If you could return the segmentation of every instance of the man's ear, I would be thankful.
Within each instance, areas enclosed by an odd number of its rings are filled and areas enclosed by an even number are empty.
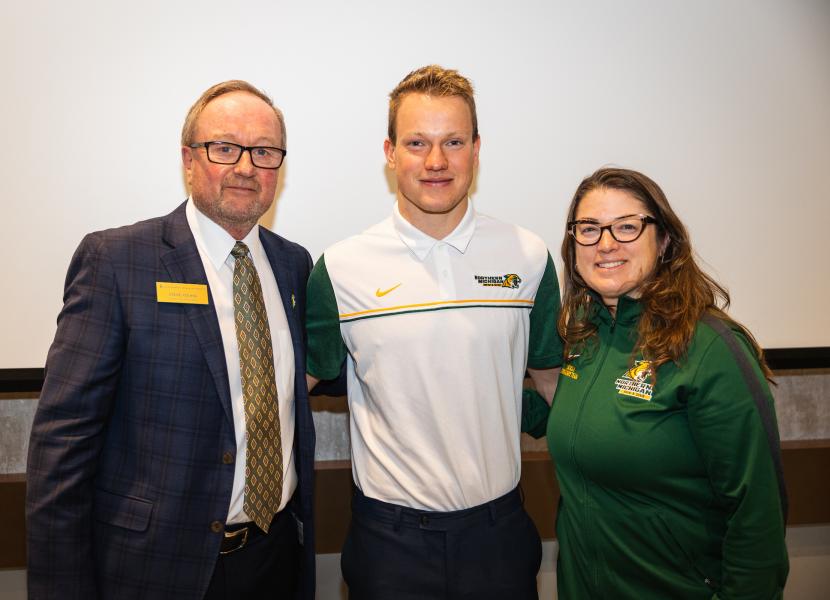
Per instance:
[[[181,146],[181,152],[183,165],[185,172],[186,180],[189,187],[191,183],[191,176],[193,156],[192,155],[192,149],[186,146]]]
[[[395,146],[390,139],[387,138],[384,142],[384,153],[386,157],[387,165],[389,169],[394,170],[396,165],[395,156]]]

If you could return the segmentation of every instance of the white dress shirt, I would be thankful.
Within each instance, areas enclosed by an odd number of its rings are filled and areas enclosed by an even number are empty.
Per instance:
[[[233,295],[233,273],[235,261],[230,252],[237,241],[215,222],[201,212],[190,197],[186,207],[187,221],[195,240],[206,274],[221,332],[228,374],[237,450],[232,495],[226,522],[230,524],[251,521],[244,511],[245,463],[247,439],[238,347],[234,318]],[[259,236],[258,224],[241,241],[246,244],[260,280],[272,338],[283,458],[283,489],[280,510],[284,508],[296,488],[297,480],[293,454],[293,443],[295,427],[294,386],[295,369],[291,335],[275,277]]]

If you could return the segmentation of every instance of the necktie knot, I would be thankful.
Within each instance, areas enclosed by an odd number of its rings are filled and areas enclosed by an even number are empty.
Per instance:
[[[236,259],[238,259],[246,257],[248,253],[248,249],[247,245],[242,242],[237,241],[231,251],[231,255]]]

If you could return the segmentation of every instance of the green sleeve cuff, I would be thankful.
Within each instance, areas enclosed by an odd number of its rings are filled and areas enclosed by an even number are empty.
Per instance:
[[[547,427],[547,423],[550,407],[538,392],[532,389],[524,389],[522,397],[521,431],[527,433],[537,439],[543,437],[546,433]]]

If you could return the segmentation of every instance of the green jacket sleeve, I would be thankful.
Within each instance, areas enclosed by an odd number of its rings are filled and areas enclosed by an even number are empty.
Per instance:
[[[563,361],[563,345],[557,329],[557,323],[561,307],[560,294],[554,263],[548,252],[546,266],[535,297],[534,305],[529,316],[530,324],[528,355],[528,367],[536,369],[554,368],[560,366]]]
[[[321,256],[313,268],[308,281],[306,308],[307,352],[307,372],[314,377],[323,380],[335,379],[339,374],[341,366],[346,357],[346,349],[340,329],[338,308],[334,291],[325,263],[325,256]]]
[[[527,433],[533,437],[538,439],[546,434],[547,423],[550,407],[538,392],[532,389],[523,390],[522,402],[521,431]]]
[[[774,414],[773,400],[762,373],[745,340],[741,338],[740,351],[748,353],[753,372],[746,374],[740,369],[732,352],[720,337],[714,337],[701,355],[688,401],[689,426],[705,465],[711,483],[720,503],[728,515],[722,550],[722,567],[721,580],[716,597],[722,600],[781,598],[788,571],[788,560],[784,538],[785,528],[777,478],[766,430],[763,425],[746,376],[759,379],[763,398]],[[775,434],[777,444],[777,424]]]

